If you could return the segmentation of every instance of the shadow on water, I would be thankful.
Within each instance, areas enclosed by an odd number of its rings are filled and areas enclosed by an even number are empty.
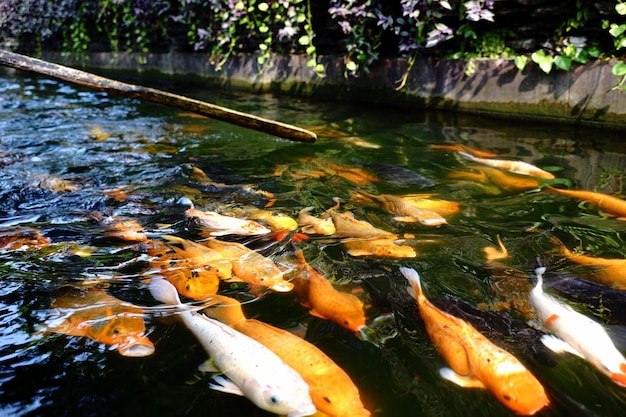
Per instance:
[[[223,239],[246,244],[287,270],[295,251],[302,248],[310,264],[343,291],[351,292],[364,301],[367,326],[360,337],[337,324],[311,315],[293,293],[275,293],[240,282],[220,282],[219,291],[244,301],[247,316],[290,330],[321,349],[352,377],[367,408],[376,416],[508,416],[515,415],[485,390],[461,388],[439,377],[439,368],[445,365],[426,333],[414,300],[406,292],[407,284],[397,268],[410,266],[422,273],[426,295],[437,307],[469,322],[498,345],[517,356],[542,383],[552,403],[540,416],[614,416],[623,413],[626,391],[578,357],[550,352],[539,340],[543,333],[528,324],[532,312],[527,299],[538,257],[548,268],[546,290],[607,326],[621,351],[626,351],[624,293],[593,282],[594,272],[562,257],[551,239],[557,236],[573,249],[604,258],[624,258],[624,223],[589,204],[542,190],[544,184],[597,191],[623,197],[624,142],[608,132],[542,125],[517,126],[463,115],[310,101],[232,91],[206,91],[196,84],[159,79],[159,87],[258,115],[306,127],[320,136],[316,144],[297,144],[167,108],[83,90],[53,81],[11,72],[0,72],[0,407],[3,415],[20,416],[202,416],[271,416],[243,398],[209,389],[211,376],[196,369],[207,356],[190,331],[158,309],[147,287],[152,274],[146,247],[165,234],[200,240],[199,228],[185,216],[185,196],[199,209],[245,216],[252,209],[266,209],[295,218],[304,207],[317,217],[340,202],[335,212],[352,212],[355,218],[398,236],[418,254],[413,258],[353,256],[337,237],[312,235],[298,243],[295,232],[278,241],[263,237],[228,236]],[[143,307],[146,333],[157,349],[147,357],[124,357],[112,346],[87,337],[45,331],[43,325],[54,318],[57,292],[64,287],[101,289],[121,302]],[[448,223],[434,227],[402,222],[386,208],[357,201],[354,193],[403,195],[422,194],[459,204],[458,212],[445,216]],[[523,160],[553,172],[557,179],[530,184],[521,176],[505,178],[459,156],[457,145],[490,152],[501,158]],[[148,241],[135,241],[111,232],[112,223],[134,220]],[[484,248],[497,248],[501,238],[510,253],[507,258],[488,262]]]

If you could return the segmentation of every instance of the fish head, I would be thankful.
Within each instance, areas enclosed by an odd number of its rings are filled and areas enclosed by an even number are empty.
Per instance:
[[[534,414],[549,404],[549,400],[545,392],[543,387],[529,371],[525,369],[509,373],[501,374],[492,391],[498,400],[512,410],[521,415],[532,415]]]
[[[311,397],[318,410],[328,416],[343,417],[366,417],[370,416],[370,412],[365,408],[360,399],[358,390],[353,384],[341,383],[341,380],[336,380],[334,384],[326,389],[311,389]]]
[[[245,396],[262,409],[281,415],[285,415],[288,417],[300,417],[312,415],[316,412],[316,408],[311,399],[309,392],[308,386],[294,371],[294,375],[298,379],[286,377],[294,381],[283,381],[284,383],[279,386],[275,385],[263,385],[256,379],[250,379],[243,384],[242,390]]]
[[[122,312],[83,323],[87,327],[85,336],[86,336],[98,342],[113,346],[123,355],[135,357],[151,355],[154,351],[154,346],[145,335],[145,324],[142,314],[131,312]]]
[[[365,325],[366,318],[361,301],[357,299],[357,301],[353,301],[345,304],[343,309],[332,314],[332,321],[354,332],[360,331]],[[350,293],[345,295],[351,295]]]

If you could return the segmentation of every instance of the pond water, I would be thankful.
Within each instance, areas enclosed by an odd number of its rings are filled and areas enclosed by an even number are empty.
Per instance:
[[[239,416],[270,415],[242,397],[209,389],[211,375],[197,370],[207,355],[194,336],[150,295],[149,283],[156,275],[145,247],[169,234],[200,242],[197,224],[186,217],[185,196],[199,209],[245,217],[255,207],[296,218],[308,206],[316,218],[340,202],[331,213],[353,213],[355,218],[391,233],[416,252],[416,257],[352,256],[341,237],[301,233],[217,237],[245,244],[287,271],[297,250],[340,291],[351,293],[363,301],[367,326],[357,334],[333,322],[312,316],[292,291],[280,293],[238,282],[221,282],[220,291],[245,302],[246,315],[304,336],[346,371],[359,390],[364,405],[375,416],[515,416],[487,390],[460,387],[438,375],[445,363],[429,338],[399,266],[412,267],[420,273],[425,294],[437,307],[463,319],[520,360],[542,384],[551,402],[538,416],[617,416],[626,408],[626,391],[579,356],[549,351],[540,341],[541,331],[529,324],[528,291],[535,282],[534,269],[540,264],[546,267],[545,290],[604,326],[620,351],[626,352],[626,299],[622,292],[590,282],[600,273],[565,257],[556,238],[571,250],[595,257],[624,259],[626,223],[587,202],[545,190],[545,184],[622,196],[626,146],[621,135],[606,131],[507,121],[368,105],[341,104],[204,89],[201,85],[165,79],[128,79],[316,131],[320,138],[313,144],[296,143],[153,104],[114,97],[27,74],[0,71],[0,336],[0,414],[11,416]],[[112,346],[82,336],[44,331],[63,312],[52,305],[67,289],[98,289],[115,298],[142,307],[146,333],[156,350],[144,358],[123,356]],[[427,194],[433,199],[459,203],[440,226],[401,221],[387,207],[361,202],[358,193],[398,195]],[[554,174],[554,180],[516,175],[502,178],[478,162],[468,161],[452,145],[493,153],[499,159],[526,161]],[[149,242],[132,242],[111,235],[110,222],[136,220]],[[499,246],[499,238],[508,250],[508,257],[488,259]],[[28,236],[26,243],[12,244],[9,236]],[[189,306],[199,302],[182,298]]]

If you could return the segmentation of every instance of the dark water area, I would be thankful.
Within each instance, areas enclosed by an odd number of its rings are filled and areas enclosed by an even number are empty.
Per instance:
[[[626,352],[626,301],[623,291],[592,282],[597,272],[563,257],[554,238],[570,249],[594,257],[624,259],[626,223],[587,202],[546,191],[545,186],[594,191],[623,198],[626,143],[618,134],[595,129],[507,121],[368,105],[329,103],[228,91],[205,90],[201,84],[171,80],[130,80],[317,131],[319,138],[315,144],[296,143],[153,104],[114,97],[27,74],[0,71],[0,240],[0,327],[0,416],[269,416],[245,398],[209,389],[211,376],[197,369],[208,357],[196,338],[180,323],[167,316],[147,288],[151,275],[143,244],[122,240],[109,234],[107,218],[136,220],[151,241],[166,234],[197,239],[180,198],[189,198],[199,210],[222,212],[259,208],[296,218],[308,206],[316,217],[340,202],[339,210],[399,236],[418,254],[414,257],[352,256],[338,237],[313,235],[301,242],[264,236],[223,238],[243,243],[279,264],[301,248],[308,262],[343,291],[355,293],[365,304],[366,326],[359,334],[310,314],[293,293],[254,289],[242,283],[220,283],[220,290],[248,302],[246,315],[302,335],[343,368],[358,387],[365,407],[375,416],[515,416],[487,390],[461,387],[440,377],[439,369],[446,365],[429,338],[399,266],[412,267],[420,273],[425,294],[438,307],[473,324],[484,335],[519,359],[542,384],[551,402],[537,416],[618,416],[626,408],[626,390],[581,358],[568,353],[556,354],[541,344],[542,332],[532,325],[528,297],[538,263],[546,267],[545,290],[605,326],[620,352]],[[156,351],[147,357],[124,357],[113,347],[82,336],[45,332],[42,325],[56,317],[51,303],[68,288],[98,287],[113,297],[143,308],[146,332]],[[424,194],[458,204],[458,211],[444,216],[447,223],[437,226],[400,222],[386,208],[363,204],[352,197],[357,193],[401,195]],[[501,159],[525,161],[552,173],[556,178],[527,185],[528,175],[502,179],[443,145],[458,145],[489,152]],[[506,258],[488,260],[486,248],[497,249],[499,238],[509,251]],[[6,236],[33,236],[28,244],[11,246]]]

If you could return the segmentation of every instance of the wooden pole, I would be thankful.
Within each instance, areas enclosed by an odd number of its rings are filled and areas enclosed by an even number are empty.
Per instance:
[[[291,125],[267,119],[182,96],[147,87],[124,83],[79,70],[41,60],[4,50],[0,50],[0,64],[21,70],[33,72],[93,89],[113,94],[166,105],[172,107],[182,109],[233,124],[295,141],[312,143],[316,141],[316,134],[308,130]]]

